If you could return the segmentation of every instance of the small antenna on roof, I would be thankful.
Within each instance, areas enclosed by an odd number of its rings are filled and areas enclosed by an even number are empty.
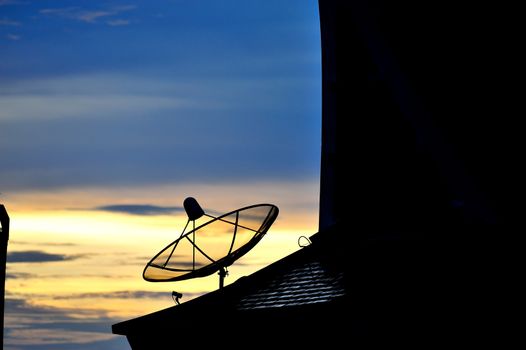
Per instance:
[[[183,294],[175,291],[172,291],[172,298],[177,305],[179,305],[180,304],[179,299],[182,298]]]

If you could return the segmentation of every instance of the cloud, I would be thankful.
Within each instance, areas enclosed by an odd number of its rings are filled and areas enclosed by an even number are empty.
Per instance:
[[[80,7],[52,8],[48,8],[40,10],[39,12],[44,15],[56,16],[73,20],[80,21],[86,23],[96,23],[98,19],[115,16],[135,9],[137,7],[134,5],[125,5],[123,6],[115,6],[101,9],[91,10],[84,9]],[[111,26],[111,20],[107,22]]]
[[[67,16],[75,11],[79,10],[79,8],[77,7],[69,7],[65,8],[50,8],[42,9],[38,12],[45,15],[55,15],[64,17]]]
[[[116,19],[114,20],[110,20],[106,22],[108,25],[113,26],[125,26],[130,24],[130,20]]]
[[[181,206],[170,207],[158,206],[146,204],[118,204],[114,205],[99,206],[93,209],[99,211],[104,211],[118,213],[122,213],[134,215],[161,215],[184,211],[184,210]]]
[[[113,291],[115,292],[95,293],[79,293],[66,295],[54,296],[53,299],[58,300],[83,299],[94,299],[98,298],[109,299],[146,299],[171,298],[171,294],[167,292],[138,291]]]
[[[108,115],[118,115],[127,114],[131,115],[145,111],[153,111],[161,109],[168,109],[180,107],[183,103],[175,98],[148,96],[120,95],[75,95],[65,94],[56,96],[34,95],[0,96],[0,105],[2,105],[0,112],[0,121],[10,120],[39,119],[43,120],[50,119],[73,118],[89,118],[95,115],[100,111]],[[19,40],[20,37],[12,35],[9,40]]]
[[[76,19],[77,19],[84,22],[91,23],[95,22],[98,18],[111,16],[113,13],[109,11],[85,11],[78,14]]]
[[[39,324],[47,323],[51,320],[58,322],[63,322],[66,320],[73,320],[80,321],[78,317],[81,317],[89,320],[92,319],[102,319],[106,318],[106,314],[104,310],[90,309],[78,309],[60,308],[48,306],[39,306],[25,299],[15,298],[11,298],[7,297],[5,307],[7,315],[18,314],[23,317],[18,318],[23,324],[23,321],[27,320],[26,317],[32,317],[34,318],[33,322]],[[52,318],[48,316],[56,316]]]
[[[38,275],[29,273],[21,272],[13,273],[7,272],[6,275],[6,279],[26,279],[33,278],[38,277],[36,276]]]
[[[9,241],[13,244],[20,245],[28,245],[49,246],[66,246],[68,247],[72,246],[76,246],[79,244],[68,242],[46,242],[26,241],[11,240]]]
[[[13,5],[24,4],[27,2],[24,2],[16,0],[0,0],[0,6]]]
[[[37,348],[43,350],[75,349],[80,350],[93,350],[98,349],[113,350],[129,348],[125,337],[111,334],[111,325],[123,320],[109,317],[105,310],[99,309],[63,308],[39,305],[27,300],[27,295],[19,297],[7,297],[5,301],[5,349]],[[98,298],[127,300],[131,303],[147,299],[165,299],[167,303],[171,303],[171,292],[157,292],[140,290],[136,291],[122,291],[98,293],[77,293],[61,296],[55,296],[54,300],[92,300],[95,306]],[[190,299],[204,293],[184,293],[183,300]]]
[[[202,267],[206,265],[205,263],[199,262],[196,261],[195,264],[191,261],[178,261],[174,264],[174,268],[193,268],[194,266],[197,267]],[[168,266],[170,267],[171,262]],[[164,257],[163,260],[164,262]]]
[[[9,33],[5,36],[6,38],[7,39],[13,41],[17,41],[21,39],[21,36],[16,34]]]
[[[6,298],[5,307],[5,337],[4,344],[7,349],[17,349],[36,346],[40,350],[63,349],[69,349],[74,348],[80,350],[105,349],[117,349],[126,348],[126,341],[124,337],[112,335],[110,331],[111,324],[118,322],[120,320],[108,318],[102,310],[78,310],[39,306],[22,299]]]
[[[8,190],[98,185],[140,185],[153,183],[249,181],[282,178],[310,178],[317,176],[319,160],[319,101],[313,97],[317,80],[262,75],[267,72],[264,68],[255,76],[206,76],[202,73],[196,77],[182,71],[188,68],[172,51],[171,55],[154,55],[162,62],[153,71],[125,72],[128,68],[110,73],[102,71],[41,78],[12,79],[0,85],[0,150],[0,181],[3,192]],[[218,60],[206,60],[198,53],[193,60],[208,62],[196,70],[206,73]],[[261,67],[271,67],[279,63],[261,61]],[[174,57],[175,61],[166,67],[164,59]]]
[[[214,109],[218,110],[225,109],[225,104],[218,101],[222,96],[214,97],[209,95],[215,87],[207,82],[195,83],[183,82],[176,80],[114,74],[104,74],[100,73],[29,80],[23,79],[0,84],[0,121],[22,121],[66,119],[71,120],[76,118],[91,119],[126,119],[136,116],[150,118],[157,113],[169,113],[174,117],[176,112],[185,109],[210,110]]]
[[[7,263],[43,263],[48,262],[67,261],[76,259],[82,256],[80,255],[68,255],[47,253],[43,251],[31,250],[27,251],[8,252],[7,259]]]
[[[20,26],[21,24],[21,23],[16,21],[10,20],[6,18],[2,18],[4,19],[0,19],[0,26]]]

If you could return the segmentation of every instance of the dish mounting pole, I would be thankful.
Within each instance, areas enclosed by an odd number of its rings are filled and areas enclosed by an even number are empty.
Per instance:
[[[225,267],[221,267],[219,270],[218,274],[219,276],[219,289],[222,289],[224,286],[224,279],[228,274],[228,272],[226,268]]]

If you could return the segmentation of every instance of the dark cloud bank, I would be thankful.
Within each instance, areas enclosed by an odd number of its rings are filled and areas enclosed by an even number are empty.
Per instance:
[[[156,215],[171,214],[185,210],[181,207],[168,207],[158,206],[146,204],[119,204],[117,205],[110,205],[102,206],[94,208],[94,210],[118,213],[122,213],[134,215]]]
[[[7,256],[7,263],[43,263],[48,262],[67,261],[76,259],[81,257],[81,255],[69,255],[48,253],[43,251],[34,250],[24,251],[9,252]]]

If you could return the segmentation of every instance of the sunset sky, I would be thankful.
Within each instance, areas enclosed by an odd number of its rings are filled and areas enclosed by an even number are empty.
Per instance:
[[[217,288],[218,276],[173,283],[148,283],[141,278],[142,270],[150,258],[178,236],[187,220],[181,204],[188,195],[197,198],[205,210],[220,213],[256,203],[273,203],[281,209],[277,221],[256,248],[230,267],[226,285],[298,249],[297,238],[317,232],[318,216],[321,110],[321,62],[317,0],[272,0],[60,1],[0,0],[0,203],[5,205],[12,219],[6,283],[5,350],[48,349],[129,349],[124,337],[111,335],[111,324],[175,305],[170,296],[173,289],[184,294],[182,302]]]

